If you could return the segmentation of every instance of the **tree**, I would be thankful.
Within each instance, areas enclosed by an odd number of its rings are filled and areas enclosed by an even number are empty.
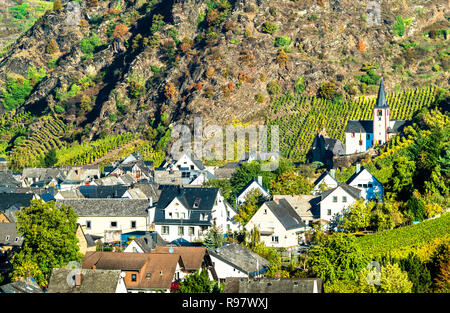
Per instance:
[[[26,278],[31,275],[41,286],[45,286],[51,271],[53,267],[62,267],[70,261],[80,261],[82,256],[79,251],[78,242],[76,235],[77,223],[77,216],[71,207],[63,205],[57,207],[54,201],[45,203],[41,200],[32,200],[29,207],[22,209],[18,214],[17,226],[18,230],[24,239],[22,249],[14,255],[11,262],[13,269],[11,276],[14,279]]]
[[[380,277],[379,275],[380,280],[379,285],[375,284],[369,284],[368,282],[367,275],[369,274],[369,270],[366,268],[361,271],[359,276],[358,283],[360,288],[360,292],[381,293],[410,293],[412,290],[413,284],[408,278],[408,274],[404,271],[402,271],[397,263],[388,263],[385,265],[381,266]]]
[[[53,10],[56,11],[60,11],[62,8],[62,4],[61,0],[55,0],[53,4]]]
[[[58,161],[58,159],[56,155],[56,151],[53,149],[49,151],[48,151],[45,156],[44,159],[44,166],[48,168],[53,167]]]
[[[275,179],[271,183],[271,190],[272,194],[286,195],[299,194],[309,194],[313,188],[313,186],[307,179],[300,175],[296,172],[288,172],[282,174]]]
[[[313,245],[310,249],[308,263],[314,275],[321,278],[326,282],[330,281],[331,282],[338,280],[351,280],[356,278],[360,270],[367,264],[367,260],[360,248],[356,245],[354,235],[343,233],[334,233],[321,240],[317,245]]]
[[[219,228],[215,225],[213,225],[209,230],[205,238],[204,242],[205,246],[209,249],[214,249],[218,248],[222,246],[224,241],[225,241],[224,236],[221,229]]]
[[[262,196],[259,190],[256,189],[251,191],[246,195],[244,203],[238,206],[238,214],[234,217],[236,221],[240,222],[244,227],[253,216],[259,208],[263,202]]]
[[[407,272],[409,280],[413,283],[412,292],[417,293],[425,293],[431,291],[433,282],[431,278],[431,274],[426,264],[421,261],[417,255],[411,252],[405,259],[400,259],[399,263],[401,270]]]
[[[413,183],[413,177],[415,170],[415,162],[410,160],[407,157],[401,156],[394,160],[393,165],[393,172],[389,179],[387,183],[387,190],[392,191],[397,199],[408,199],[414,188]]]
[[[376,204],[372,200],[367,203],[363,200],[359,200],[355,202],[354,201],[353,205],[346,209],[345,210],[342,219],[342,224],[339,226],[343,229],[352,232],[362,229],[366,229],[370,225],[371,215],[372,210]]]
[[[182,282],[180,282],[179,289],[180,293],[219,293],[223,292],[223,285],[219,285],[219,283],[213,280],[209,280],[208,274],[208,270],[202,268],[201,273],[198,269],[195,273],[186,276]]]
[[[203,186],[206,187],[219,188],[220,191],[223,196],[227,201],[229,203],[234,205],[235,201],[232,187],[229,180],[225,179],[211,179],[206,182],[205,182]]]

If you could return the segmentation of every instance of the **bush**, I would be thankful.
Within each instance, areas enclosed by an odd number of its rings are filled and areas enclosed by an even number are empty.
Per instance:
[[[53,39],[49,41],[46,47],[46,53],[52,55],[50,54],[55,54],[55,53],[59,52],[59,48],[57,43],[55,39]]]
[[[113,37],[115,38],[119,38],[124,36],[128,31],[128,27],[126,25],[122,24],[117,24],[119,25],[116,25],[113,33]]]
[[[270,22],[264,22],[262,26],[262,31],[263,33],[272,34],[278,30],[278,28],[274,23]]]
[[[275,81],[271,81],[267,84],[266,88],[269,94],[271,95],[275,95],[279,93],[281,89],[279,85]]]
[[[93,56],[94,53],[96,48],[100,46],[102,43],[96,34],[94,34],[89,38],[85,38],[81,41],[80,46],[81,44],[81,49],[84,54],[89,57]]]
[[[282,47],[290,45],[292,41],[289,37],[290,36],[282,36],[280,37],[276,37],[274,41],[273,42],[276,48],[277,47]]]
[[[54,106],[54,111],[59,114],[65,113],[65,109],[61,106],[57,105]]]

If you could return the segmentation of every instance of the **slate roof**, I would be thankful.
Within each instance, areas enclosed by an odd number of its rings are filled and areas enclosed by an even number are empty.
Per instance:
[[[211,211],[215,203],[219,190],[218,188],[181,187],[179,186],[165,186],[162,190],[160,197],[156,206],[154,221],[155,224],[177,225],[181,224],[188,225],[198,225],[211,226]],[[190,219],[165,219],[164,209],[172,202],[175,197],[190,211]],[[208,213],[209,221],[204,221],[200,220],[200,213]],[[194,202],[198,202],[198,206],[194,207]]]
[[[406,126],[412,123],[410,122],[412,121],[398,120],[391,120],[390,123],[394,122],[393,126],[387,128],[387,133],[398,133]]]
[[[384,109],[389,108],[386,97],[386,94],[383,81],[383,76],[380,81],[380,83],[377,98],[376,103],[374,107],[374,109]]]
[[[237,195],[236,197],[240,197],[250,185],[254,182],[255,182],[265,191],[270,194],[270,193],[265,187],[260,184],[259,183],[254,177],[253,179],[248,182],[240,191]]]
[[[159,190],[159,185],[154,183],[138,183],[134,184],[134,187],[139,188],[149,199],[151,196],[153,203],[157,203],[161,193],[161,190]]]
[[[82,274],[81,285],[79,286],[75,286],[75,277],[72,275],[73,285],[68,284],[67,280],[73,270],[64,268],[54,268],[51,273],[48,289],[48,293],[115,293],[119,279],[120,279],[121,269],[116,270],[86,269],[81,269],[80,272]]]
[[[350,185],[362,172],[364,170],[368,171],[376,181],[377,181],[381,184],[382,183],[378,181],[368,169],[363,166],[361,166],[360,170],[357,174],[356,171],[346,182],[347,185]]]
[[[138,237],[132,240],[145,252],[143,253],[147,253],[156,248],[156,246],[163,246],[167,244],[167,243],[156,231],[152,231],[142,236]],[[122,234],[125,235],[127,234]]]
[[[209,251],[210,255],[215,257],[224,262],[251,276],[250,274],[260,270],[268,266],[269,261],[265,259],[257,254],[242,246],[238,244],[229,244],[213,250]]]
[[[77,189],[70,189],[72,190],[59,191],[60,196],[61,196],[65,199],[77,199],[84,198],[83,194]]]
[[[30,279],[25,279],[27,280],[23,280],[14,282],[4,285],[0,286],[0,293],[43,293],[43,291],[35,281]]]
[[[331,138],[327,138],[323,137],[325,147],[325,151],[326,150],[332,151],[334,155],[343,155],[345,150],[344,144],[338,139]]]
[[[274,199],[278,198],[279,199],[284,199],[289,202],[291,206],[300,217],[301,219],[306,217],[311,218],[315,218],[320,216],[320,209],[317,205],[320,200],[320,196],[310,195],[297,195],[293,196],[289,195],[274,195]]]
[[[80,186],[78,189],[82,195],[86,198],[121,198],[123,195],[128,189],[128,187],[124,185],[101,186],[91,185],[87,185],[89,186]]]
[[[136,199],[121,198],[119,199],[94,199],[58,200],[57,203],[61,203],[72,207],[75,212],[78,216],[119,216],[142,217],[147,216],[146,210],[149,206],[148,200]]]
[[[0,210],[4,210],[9,208],[13,206],[14,205],[18,207],[18,208],[23,207],[28,207],[30,204],[30,202],[33,198],[34,194],[32,193],[25,193],[15,192],[13,193],[0,193]]]
[[[19,187],[21,186],[21,182],[17,181],[14,177],[10,172],[4,172],[0,171],[0,186],[3,187]]]
[[[361,196],[361,190],[357,188],[351,186],[345,183],[341,183],[341,184],[334,188],[323,192],[321,196],[321,201],[322,201],[330,194],[335,190],[338,188],[342,188],[343,189],[350,195],[355,199],[359,199]]]
[[[316,284],[318,293],[322,293],[322,280],[319,278],[297,278],[275,279],[271,279],[265,278],[259,279],[235,278],[231,277],[226,279],[224,293],[253,293],[257,294],[270,293],[313,293],[315,290],[314,285]]]
[[[148,199],[146,195],[138,188],[131,188],[133,189],[128,189],[127,191],[130,195],[132,199]]]
[[[15,223],[0,223],[0,246],[6,245],[7,246],[22,246],[23,242],[23,237],[18,234],[17,228],[17,224]],[[16,238],[18,238],[17,242]],[[8,241],[7,239],[8,236]]]
[[[315,180],[313,184],[316,185],[324,178],[328,175],[335,181],[336,181],[337,184],[339,182],[333,177],[331,175],[328,171],[326,171],[324,172]]]
[[[267,206],[273,213],[277,218],[286,230],[293,229],[306,226],[305,223],[295,211],[286,199],[279,199],[278,203],[275,201],[270,201],[264,202]]]
[[[347,124],[345,130],[346,133],[373,133],[373,121],[371,120],[349,120]]]

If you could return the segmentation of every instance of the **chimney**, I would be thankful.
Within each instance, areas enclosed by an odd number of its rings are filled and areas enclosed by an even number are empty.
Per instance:
[[[80,287],[82,282],[82,273],[78,273],[76,274],[75,275],[75,285],[76,287]]]
[[[262,186],[263,186],[262,177],[263,176],[258,176],[258,183]]]
[[[335,169],[331,169],[330,172],[331,177],[335,178]]]
[[[279,201],[279,198],[274,198],[274,200],[278,205]]]
[[[358,162],[356,165],[356,169],[355,173],[358,174],[359,173],[361,169],[361,166]]]

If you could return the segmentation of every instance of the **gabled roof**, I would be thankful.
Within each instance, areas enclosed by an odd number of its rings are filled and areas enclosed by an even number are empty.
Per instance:
[[[326,198],[333,192],[337,189],[340,188],[341,188],[345,191],[351,196],[355,199],[360,199],[361,197],[361,190],[360,190],[345,183],[341,183],[341,184],[334,188],[323,192],[321,196],[321,200],[319,201],[323,201]]]
[[[315,180],[313,184],[316,186],[318,184],[328,175],[330,177],[337,183],[339,184],[337,180],[327,171],[324,172]]]
[[[25,193],[16,192],[12,193],[0,193],[0,210],[4,210],[9,208],[13,206],[14,205],[19,208],[22,207],[26,207],[30,206],[30,202],[33,198],[34,194],[32,193]]]
[[[23,238],[18,232],[16,223],[0,223],[0,246],[6,245],[7,246],[22,246],[23,240]],[[16,238],[18,239],[16,242]]]
[[[345,131],[347,133],[373,133],[373,121],[371,120],[349,120],[346,126]]]
[[[361,166],[360,171],[358,173],[354,173],[346,182],[347,185],[349,185],[365,170],[378,182],[381,184],[377,178],[376,180],[376,178],[368,169],[363,166]]]
[[[21,186],[21,182],[17,181],[11,173],[9,172],[0,171],[0,186],[5,187],[19,187]]]
[[[151,251],[151,254],[166,253],[171,253],[180,255],[184,266],[184,270],[196,270],[202,268],[202,264],[205,258],[208,254],[208,251],[206,247],[189,247],[185,246],[181,247],[159,246],[156,246],[155,250]]]
[[[116,199],[112,198],[110,199],[87,199],[57,200],[57,203],[63,204],[72,207],[75,212],[78,216],[94,216],[98,217],[103,216],[103,217],[107,216],[116,217],[120,216],[133,217],[147,217],[147,208],[149,208],[149,200],[121,198]]]
[[[72,269],[60,268],[53,268],[49,282],[48,293],[115,293],[119,279],[120,279],[121,270],[81,269],[80,272],[82,277],[80,286],[75,286],[75,278],[72,272]],[[73,277],[73,285],[69,285],[68,280],[71,274]]]
[[[23,280],[14,282],[4,285],[0,286],[0,293],[43,293],[42,289],[39,286],[33,279],[25,279],[27,280]]]
[[[383,81],[383,77],[381,77],[378,93],[376,103],[374,107],[374,109],[384,109],[389,108],[386,97],[386,94]]]
[[[182,263],[180,255],[175,253],[145,253],[123,252],[91,252],[87,251],[82,264],[82,269],[90,269],[94,266],[98,269],[134,270],[140,272],[138,285],[132,289],[151,289],[160,288],[169,289],[173,280],[177,264]],[[127,286],[128,290],[131,287]]]
[[[124,185],[109,185],[105,186],[99,185],[100,186],[94,185],[90,185],[86,186],[80,186],[78,189],[82,195],[86,198],[121,198],[128,189],[128,187]]]
[[[306,226],[306,224],[295,211],[286,199],[279,199],[278,203],[275,201],[271,201],[265,202],[266,206],[270,209],[286,230],[293,229]]]
[[[249,275],[252,273],[259,271],[263,268],[268,266],[269,261],[248,249],[238,244],[229,244],[213,250],[209,251],[210,255],[215,257],[224,262]]]
[[[160,196],[161,192],[161,190],[159,190],[159,185],[155,183],[137,183],[133,185],[135,186],[134,187],[138,188],[149,198],[150,198],[150,196],[155,204],[158,200]]]

